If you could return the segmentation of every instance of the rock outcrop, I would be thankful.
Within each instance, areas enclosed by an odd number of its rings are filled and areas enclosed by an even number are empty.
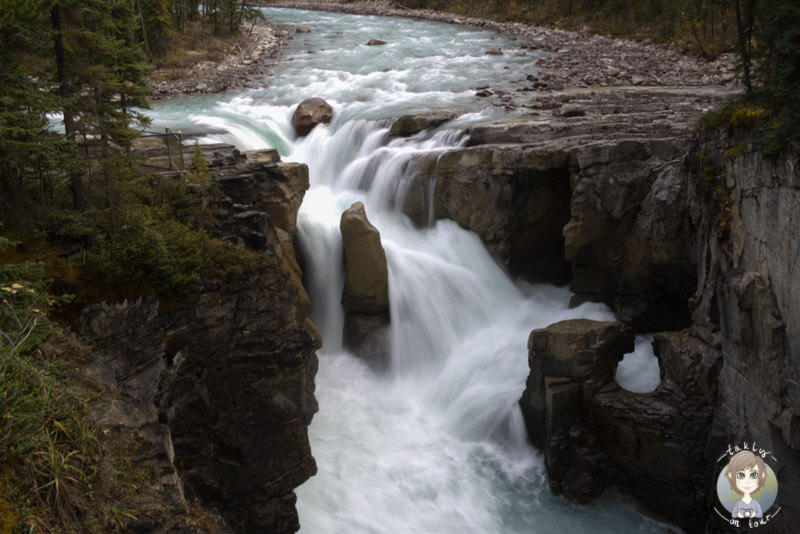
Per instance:
[[[653,393],[639,394],[622,390],[613,380],[616,367],[624,352],[633,351],[633,332],[621,323],[601,323],[585,320],[570,320],[532,331],[529,341],[530,376],[520,403],[531,439],[544,451],[551,489],[581,502],[598,496],[612,483],[635,495],[648,506],[691,532],[703,529],[707,492],[715,497],[714,486],[707,487],[703,471],[706,460],[703,453],[716,396],[720,357],[717,352],[686,333],[674,332],[655,335],[654,347],[661,365],[662,382]]]
[[[316,328],[307,318],[311,305],[310,299],[302,283],[302,272],[295,253],[296,225],[297,216],[305,192],[309,186],[308,167],[303,164],[275,161],[275,154],[260,152],[246,154],[247,162],[233,167],[224,168],[219,171],[218,183],[221,190],[226,196],[219,208],[223,212],[231,215],[212,230],[223,237],[230,236],[252,248],[259,249],[268,246],[276,256],[298,290],[297,317],[315,338],[318,346],[323,342]]]
[[[689,159],[692,171],[687,175],[686,190],[694,224],[698,232],[697,246],[698,288],[691,301],[693,312],[692,331],[724,356],[719,378],[719,395],[708,437],[706,478],[711,481],[721,466],[717,465],[718,451],[727,449],[728,445],[755,441],[777,458],[777,464],[772,466],[778,476],[780,513],[769,522],[776,531],[791,531],[800,521],[800,466],[800,306],[800,272],[796,260],[800,255],[800,163],[796,152],[774,158],[766,158],[755,152],[747,136],[733,131],[717,130],[698,137]],[[708,502],[709,515],[718,527],[718,520]]]
[[[326,124],[330,123],[333,117],[333,109],[326,101],[320,98],[313,97],[302,101],[297,107],[292,117],[292,125],[298,137],[306,136],[313,128],[319,124]]]
[[[101,376],[146,412],[156,414],[164,439],[167,463],[176,466],[186,498],[216,509],[235,531],[290,533],[299,529],[293,490],[317,471],[308,442],[307,427],[317,409],[313,382],[317,367],[315,329],[306,317],[308,305],[301,299],[291,242],[297,210],[308,183],[306,166],[269,161],[215,168],[224,197],[214,200],[209,207],[219,215],[209,230],[266,255],[263,270],[228,275],[224,280],[206,280],[198,291],[177,302],[148,297],[116,304],[102,303],[85,306],[81,317],[82,337],[93,344],[97,352],[86,373]],[[97,412],[100,421],[109,414]]]
[[[691,291],[685,305],[690,321],[682,331],[656,333],[653,346],[661,367],[661,384],[650,394],[624,392],[608,378],[611,359],[598,349],[595,368],[586,374],[558,366],[564,355],[580,344],[575,339],[595,340],[599,326],[558,324],[531,334],[531,374],[521,403],[532,440],[543,448],[553,490],[579,500],[593,498],[611,482],[635,495],[650,508],[690,532],[715,532],[730,527],[716,495],[716,483],[729,447],[756,446],[768,452],[779,483],[778,507],[768,524],[777,532],[790,531],[800,519],[800,485],[792,474],[800,471],[800,356],[800,328],[798,324],[800,281],[794,259],[800,255],[800,176],[796,153],[768,159],[754,152],[747,136],[724,130],[695,134],[691,146],[663,140],[608,142],[590,144],[570,152],[571,218],[564,228],[565,252],[574,273],[571,287],[587,296],[612,293],[617,316],[632,325],[661,329],[669,326],[671,314],[642,314],[660,301],[674,307]],[[494,130],[513,140],[531,135],[530,126],[514,125]],[[555,149],[552,158],[564,156]]]
[[[380,240],[380,233],[368,220],[363,203],[357,202],[343,213],[340,222],[344,252],[346,275],[342,298],[342,303],[346,312],[343,336],[344,345],[367,360],[373,368],[380,369],[388,366],[388,358],[386,332],[389,322],[389,293],[388,270],[385,253]]]
[[[696,283],[695,245],[688,205],[682,195],[684,162],[691,126],[702,108],[720,100],[720,93],[622,89],[612,92],[576,94],[540,101],[541,115],[471,127],[467,147],[425,155],[418,161],[419,173],[410,186],[404,204],[404,212],[419,225],[426,225],[431,218],[451,218],[463,227],[476,232],[511,273],[530,279],[569,284],[579,299],[603,302],[614,308],[620,318],[641,330],[678,329],[691,323],[687,303]],[[562,112],[579,107],[585,114]]]
[[[416,113],[402,116],[395,121],[390,128],[389,132],[389,136],[407,137],[418,133],[428,128],[439,126],[458,117],[458,113],[446,110]]]

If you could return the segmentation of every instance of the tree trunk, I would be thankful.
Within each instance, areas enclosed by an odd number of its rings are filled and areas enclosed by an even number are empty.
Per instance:
[[[745,34],[745,29],[742,21],[740,5],[740,0],[735,0],[735,10],[739,45],[742,63],[742,67],[745,87],[747,93],[751,93],[753,89],[750,76],[750,70],[749,53],[747,43],[748,39]]]
[[[72,93],[66,71],[65,47],[63,42],[60,5],[55,3],[51,9],[51,23],[54,34],[54,49],[59,87],[59,95],[63,100],[63,119],[66,137],[74,141],[76,130],[73,105],[71,101]],[[82,210],[86,208],[85,196],[81,174],[73,170],[70,173],[70,185],[73,197],[73,205],[76,210]]]
[[[136,0],[136,5],[140,22],[142,34],[143,43],[145,52],[148,58],[151,59],[153,58],[149,45],[147,35],[145,24],[143,17],[140,0]]]

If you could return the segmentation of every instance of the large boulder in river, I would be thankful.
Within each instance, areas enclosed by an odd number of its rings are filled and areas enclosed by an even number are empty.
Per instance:
[[[324,99],[313,97],[305,100],[298,105],[292,117],[292,124],[296,132],[297,136],[305,136],[318,124],[322,123],[327,124],[331,122],[333,115],[333,109]]]
[[[388,327],[390,322],[389,312],[388,273],[385,252],[381,244],[379,231],[368,221],[363,203],[357,202],[343,213],[340,224],[343,242],[346,268],[346,278],[341,302],[346,311],[343,332],[343,345],[365,361],[376,371],[385,369],[389,363]]]
[[[388,285],[388,270],[385,253],[380,241],[380,233],[368,220],[363,203],[357,202],[344,212],[341,218],[340,227],[342,235],[346,268],[346,279],[342,299],[342,303],[346,311],[362,313],[381,313],[387,311],[389,306]]]

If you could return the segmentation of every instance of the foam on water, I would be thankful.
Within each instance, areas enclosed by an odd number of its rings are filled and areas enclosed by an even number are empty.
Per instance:
[[[611,492],[593,506],[577,506],[551,494],[540,454],[528,445],[518,403],[528,372],[526,343],[530,330],[573,316],[610,320],[614,315],[604,306],[589,303],[569,310],[570,292],[561,288],[513,283],[491,257],[479,239],[450,221],[439,221],[419,230],[399,211],[418,156],[459,147],[465,140],[452,124],[405,139],[388,139],[389,118],[411,111],[453,107],[466,113],[455,125],[484,119],[497,113],[473,95],[475,86],[513,84],[522,57],[484,55],[485,48],[515,47],[510,39],[474,29],[415,21],[284,10],[264,10],[271,19],[310,26],[313,32],[293,39],[281,64],[260,89],[234,95],[177,99],[158,104],[152,112],[156,126],[183,127],[205,125],[220,131],[203,137],[206,142],[226,141],[243,148],[277,147],[285,160],[307,162],[312,180],[298,217],[299,241],[306,264],[306,279],[313,304],[312,317],[324,335],[316,393],[321,408],[310,426],[311,447],[320,472],[297,490],[302,533],[404,533],[657,532],[667,528],[642,513],[629,499]],[[389,268],[391,315],[389,372],[378,376],[342,347],[343,312],[340,303],[344,274],[339,220],[342,212],[355,201],[364,201],[370,221],[380,230]],[[333,123],[316,127],[305,139],[296,140],[289,121],[295,104],[309,96],[321,96],[334,105]],[[389,42],[386,46],[365,47],[371,37]],[[636,373],[620,381],[637,385]]]

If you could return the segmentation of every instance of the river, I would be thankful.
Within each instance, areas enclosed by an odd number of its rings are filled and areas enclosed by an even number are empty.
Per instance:
[[[608,307],[588,303],[569,310],[570,293],[566,289],[511,280],[496,264],[477,237],[449,221],[439,221],[425,229],[415,228],[398,210],[416,153],[448,150],[465,142],[457,127],[509,113],[474,95],[481,86],[511,90],[534,69],[535,52],[521,49],[513,38],[465,27],[418,21],[266,8],[268,18],[291,25],[307,25],[312,33],[294,34],[277,69],[261,80],[263,88],[221,95],[179,98],[156,103],[150,113],[156,128],[204,127],[212,131],[201,142],[228,142],[244,150],[277,147],[284,160],[307,162],[312,180],[297,221],[315,322],[324,334],[316,392],[320,407],[310,427],[311,447],[320,472],[296,490],[302,533],[437,533],[666,532],[673,528],[646,515],[633,500],[612,490],[592,505],[576,505],[550,492],[541,454],[527,443],[518,403],[528,372],[526,342],[530,330],[567,318],[614,319]],[[391,367],[380,375],[342,348],[343,313],[340,303],[344,275],[339,227],[340,214],[355,201],[363,201],[373,224],[380,230],[388,261],[392,325],[389,334]],[[436,109],[458,110],[463,117],[436,130],[405,139],[388,140],[390,120],[406,113]],[[658,383],[658,368],[648,350],[649,339],[642,336],[620,370],[618,381],[631,390],[649,390]],[[298,102],[312,96],[325,98],[335,109],[332,124],[315,128],[307,138],[295,139],[289,119]],[[503,56],[486,55],[488,48],[505,48]],[[388,42],[382,46],[365,46],[372,37]]]

